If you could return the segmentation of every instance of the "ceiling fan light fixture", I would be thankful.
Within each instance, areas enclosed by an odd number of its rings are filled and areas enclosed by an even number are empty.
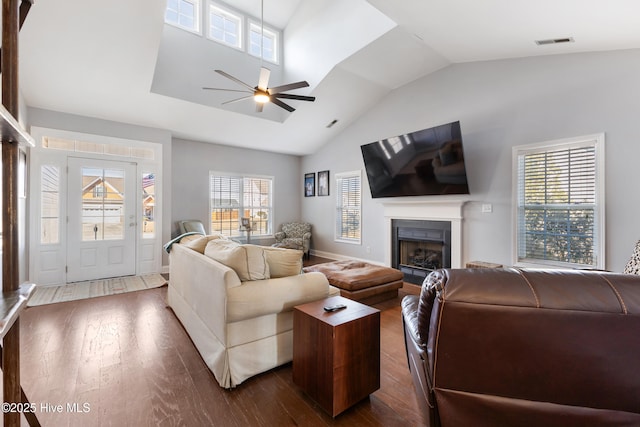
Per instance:
[[[270,97],[266,94],[261,92],[257,92],[254,94],[254,98],[255,102],[262,104],[266,103],[270,101]]]

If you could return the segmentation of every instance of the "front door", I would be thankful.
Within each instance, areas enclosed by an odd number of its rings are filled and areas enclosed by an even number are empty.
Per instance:
[[[136,164],[123,162],[77,158],[68,159],[68,215],[67,282],[74,282],[130,275],[134,275],[136,270],[136,232],[137,228],[136,213]]]

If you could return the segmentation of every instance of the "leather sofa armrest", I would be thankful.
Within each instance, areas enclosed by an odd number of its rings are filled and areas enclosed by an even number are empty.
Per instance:
[[[417,344],[422,347],[425,345],[421,338],[418,328],[418,315],[419,297],[416,295],[406,295],[401,302],[402,311],[405,327],[407,331],[413,340]]]
[[[408,366],[417,395],[418,405],[428,426],[435,426],[439,425],[436,421],[437,415],[437,411],[434,392],[432,386],[432,374],[429,369],[429,364],[427,361],[427,355],[426,344],[422,341],[418,327],[418,322],[420,302],[420,297],[413,295],[409,295],[404,297],[401,304],[402,308],[402,316],[404,327],[405,346]]]

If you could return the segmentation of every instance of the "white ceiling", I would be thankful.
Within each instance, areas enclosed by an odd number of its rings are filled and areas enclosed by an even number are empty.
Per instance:
[[[20,35],[20,85],[27,106],[170,130],[175,137],[301,155],[313,153],[392,90],[453,63],[554,54],[634,48],[640,48],[640,3],[636,0],[539,0],[535,2],[518,0],[264,0],[264,21],[284,30],[286,57],[283,65],[273,67],[271,86],[306,79],[311,87],[294,92],[318,97],[315,103],[290,101],[297,110],[291,114],[267,104],[264,117],[254,113],[250,100],[227,111],[218,104],[224,100],[220,95],[202,91],[201,86],[234,87],[213,72],[213,67],[226,70],[253,85],[257,79],[260,62],[224,48],[203,37],[176,31],[163,23],[165,1],[153,0],[114,0],[98,2],[82,0],[51,0],[35,2]],[[228,0],[228,5],[255,17],[260,18],[260,0]],[[180,56],[181,43],[191,40],[210,53],[190,55],[187,46]],[[575,43],[539,46],[533,40],[572,37]],[[326,125],[336,118],[339,122],[329,130]]]

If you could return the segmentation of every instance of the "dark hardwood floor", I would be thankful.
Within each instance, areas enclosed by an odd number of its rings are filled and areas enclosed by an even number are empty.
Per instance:
[[[30,400],[36,404],[39,420],[43,426],[357,426],[415,426],[423,424],[406,361],[399,303],[403,294],[418,292],[419,287],[406,284],[399,297],[376,305],[381,311],[381,388],[366,399],[334,419],[328,416],[292,382],[291,363],[249,379],[232,391],[220,388],[172,311],[165,305],[166,287],[112,296],[28,308],[21,317],[21,365],[22,385]]]

